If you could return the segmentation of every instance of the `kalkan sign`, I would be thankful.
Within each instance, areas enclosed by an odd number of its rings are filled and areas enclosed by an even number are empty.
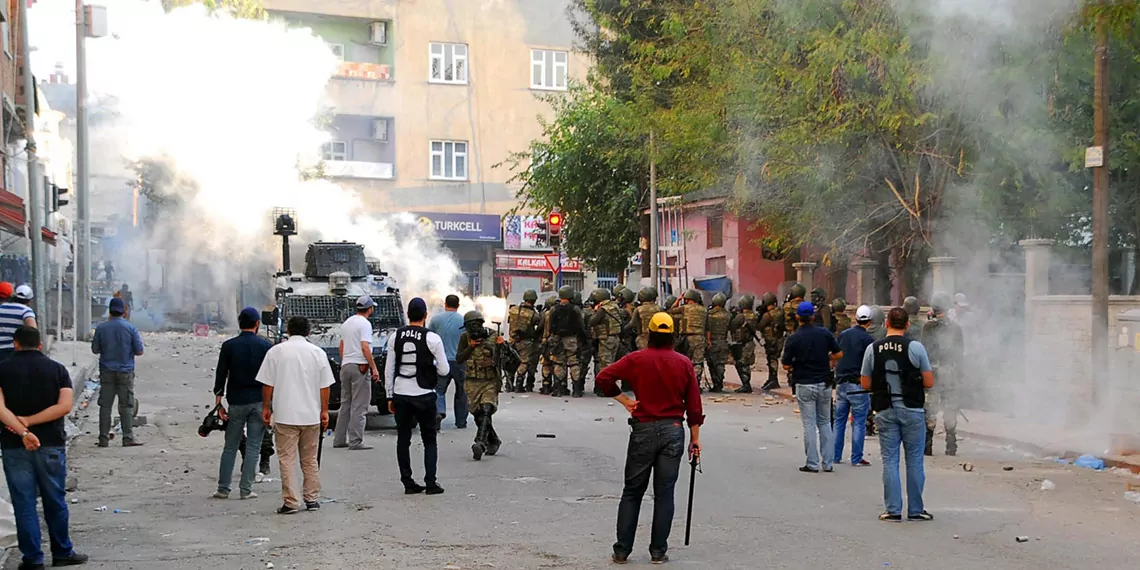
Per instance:
[[[551,272],[557,269],[558,263],[558,257],[552,253],[547,256],[539,255],[533,255],[505,254],[501,253],[496,255],[496,268],[501,270],[514,271],[528,271]],[[575,259],[563,258],[562,263],[562,271],[578,273],[582,270],[580,260]],[[555,269],[551,269],[550,261],[547,257],[551,258]]]

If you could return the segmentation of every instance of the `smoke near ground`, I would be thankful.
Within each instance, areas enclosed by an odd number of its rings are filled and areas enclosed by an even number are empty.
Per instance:
[[[92,134],[112,148],[100,148],[100,156],[121,156],[125,164],[142,162],[155,166],[164,181],[153,188],[152,219],[145,237],[121,248],[126,258],[119,271],[124,281],[140,282],[155,250],[162,250],[166,284],[183,289],[182,298],[170,300],[174,307],[212,300],[220,302],[225,316],[240,284],[262,280],[266,294],[271,296],[270,273],[280,265],[279,241],[271,233],[271,211],[276,207],[296,209],[301,241],[326,240],[359,242],[398,282],[404,294],[438,298],[454,290],[460,272],[457,263],[433,236],[423,234],[410,215],[377,216],[366,211],[359,195],[326,179],[303,179],[301,171],[313,171],[319,162],[321,144],[328,139],[317,118],[325,108],[325,89],[338,63],[326,44],[306,29],[289,29],[282,23],[234,19],[223,14],[209,15],[201,5],[178,9],[167,15],[158,2],[121,2],[114,5],[112,29],[116,36],[88,42],[91,95],[113,105],[117,119]],[[300,267],[305,245],[294,245],[294,268]]]

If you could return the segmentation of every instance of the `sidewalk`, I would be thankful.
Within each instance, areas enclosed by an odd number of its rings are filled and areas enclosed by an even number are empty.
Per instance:
[[[1140,474],[1140,455],[1117,455],[1108,453],[1107,435],[1089,431],[1036,424],[1014,419],[1003,414],[973,410],[962,410],[968,421],[960,419],[957,433],[967,437],[1022,449],[1043,457],[1051,456],[1069,458],[1087,454],[1103,459],[1107,467],[1118,467]],[[728,392],[740,386],[739,377],[731,366],[726,369],[725,387]],[[776,397],[788,400],[795,400],[787,385],[785,375],[780,373],[781,388],[770,393]],[[762,364],[753,370],[753,388],[757,392],[768,374]]]

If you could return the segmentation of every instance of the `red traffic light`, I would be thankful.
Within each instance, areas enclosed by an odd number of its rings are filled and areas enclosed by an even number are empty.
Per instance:
[[[554,236],[559,236],[564,221],[564,219],[561,213],[557,211],[552,211],[548,216],[548,227],[549,235]]]

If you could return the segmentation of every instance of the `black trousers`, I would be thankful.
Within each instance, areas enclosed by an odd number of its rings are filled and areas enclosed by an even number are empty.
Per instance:
[[[410,449],[412,430],[418,426],[424,447],[424,456],[425,484],[430,485],[436,483],[437,454],[436,427],[436,394],[432,392],[421,396],[404,396],[396,394],[393,399],[397,429],[397,457],[401,480],[406,487],[414,483],[410,457]]]

